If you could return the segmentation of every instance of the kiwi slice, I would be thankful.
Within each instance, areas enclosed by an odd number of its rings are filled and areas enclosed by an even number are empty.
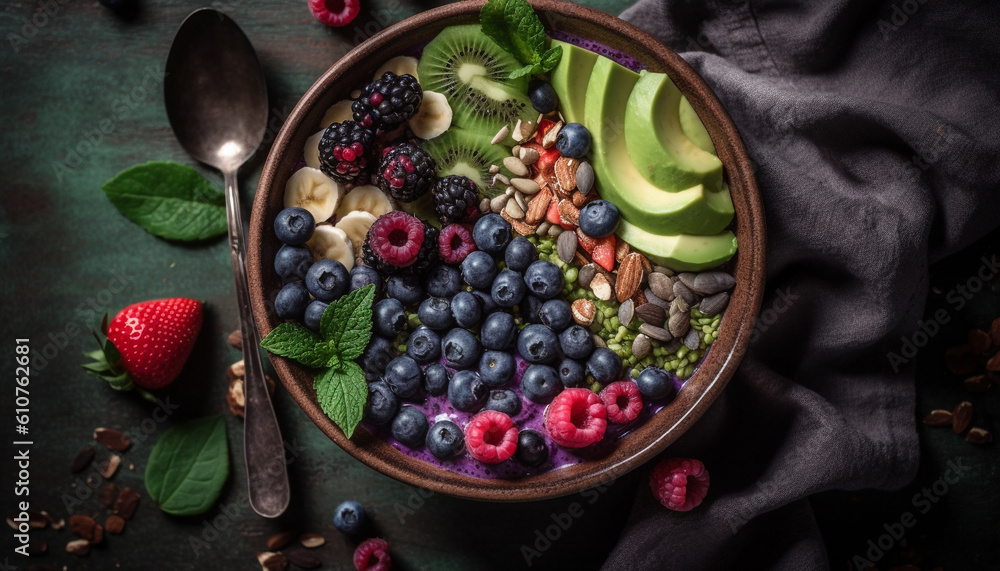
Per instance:
[[[535,121],[537,115],[527,95],[528,77],[524,76],[513,80],[508,79],[509,73],[523,66],[482,33],[479,25],[448,26],[424,48],[418,67],[421,85],[424,90],[439,92],[446,96],[454,114],[453,124],[491,138],[505,125],[513,126],[518,120]]]
[[[484,195],[492,197],[502,192],[506,189],[490,187],[493,175],[488,172],[491,165],[501,166],[501,173],[511,176],[502,166],[504,158],[510,155],[509,150],[500,145],[491,144],[492,137],[452,126],[443,134],[423,144],[424,149],[433,157],[437,165],[437,176],[462,175],[476,181]]]

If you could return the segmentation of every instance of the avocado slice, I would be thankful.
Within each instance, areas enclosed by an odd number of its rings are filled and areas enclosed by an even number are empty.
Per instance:
[[[683,131],[680,118],[681,93],[666,74],[643,71],[633,89],[626,105],[624,126],[627,149],[637,169],[647,180],[663,190],[672,191],[685,189],[698,184],[704,184],[709,189],[718,190],[722,183],[722,163],[716,156],[699,148]]]
[[[593,163],[598,193],[618,207],[624,220],[651,233],[660,235],[683,234],[714,234],[723,230],[732,221],[734,210],[728,189],[710,191],[700,184],[678,192],[666,192],[646,180],[637,170],[629,155],[624,136],[625,105],[639,75],[604,57],[598,57],[587,88],[584,122],[593,135]]]
[[[685,96],[681,96],[679,112],[680,123],[683,131],[697,147],[714,155],[718,155],[716,149],[706,128],[697,113],[693,108],[688,100]]]
[[[598,58],[598,54],[572,44],[556,40],[551,40],[551,47],[562,46],[563,52],[559,62],[550,74],[550,81],[559,98],[561,111],[566,122],[583,122],[586,92],[592,69]]]
[[[617,235],[635,249],[645,254],[654,263],[678,271],[699,271],[717,266],[729,260],[737,250],[737,238],[729,229],[715,235],[693,235],[689,234],[671,235],[660,235],[652,234],[623,220],[617,231]]]

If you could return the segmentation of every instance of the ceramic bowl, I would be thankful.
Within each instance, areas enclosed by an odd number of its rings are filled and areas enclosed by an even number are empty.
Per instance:
[[[613,16],[568,2],[538,0],[533,3],[547,27],[602,44],[631,56],[653,71],[667,73],[701,116],[722,160],[735,207],[734,229],[740,248],[731,265],[738,280],[720,326],[719,336],[705,359],[675,400],[645,423],[620,439],[611,453],[602,458],[515,480],[473,478],[433,466],[404,454],[360,427],[349,441],[321,409],[317,401],[310,371],[294,362],[272,356],[272,362],[285,388],[309,417],[330,439],[357,459],[380,472],[407,483],[454,496],[491,501],[527,501],[575,493],[619,477],[656,456],[692,426],[721,393],[745,353],[759,308],[764,277],[764,217],[752,167],[736,128],[712,91],[684,60],[644,32]],[[253,311],[262,337],[280,322],[269,307],[281,284],[273,269],[273,257],[280,245],[272,230],[275,215],[282,209],[284,185],[299,164],[306,139],[318,130],[325,109],[368,81],[377,67],[389,58],[423,46],[447,25],[477,23],[481,2],[469,0],[422,12],[373,36],[331,66],[301,98],[279,132],[263,168],[250,221],[248,268]]]

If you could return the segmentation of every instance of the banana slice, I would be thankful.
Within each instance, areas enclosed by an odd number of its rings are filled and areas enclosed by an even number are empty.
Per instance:
[[[354,248],[354,256],[358,258],[361,254],[362,247],[370,227],[376,220],[376,216],[369,212],[363,211],[355,211],[349,213],[338,220],[335,228],[341,229],[347,236]]]
[[[317,223],[324,222],[332,216],[340,202],[342,192],[340,185],[315,168],[303,167],[291,176],[285,187],[284,204],[285,208],[296,206],[304,208],[312,214]]]
[[[353,120],[353,113],[351,109],[354,100],[346,99],[338,102],[331,106],[326,112],[320,124],[324,129],[333,123],[340,123],[349,120]]]
[[[387,71],[391,71],[397,75],[409,74],[419,81],[419,77],[417,71],[418,61],[416,58],[407,56],[398,56],[392,58],[384,63],[374,74],[373,80],[379,79]]]
[[[319,169],[320,164],[319,153],[319,143],[325,131],[321,130],[307,139],[304,148],[304,159],[308,167],[315,169]]]
[[[340,261],[349,272],[353,268],[355,261],[354,247],[344,230],[325,224],[316,227],[312,236],[305,246],[312,252],[314,260],[327,259]]]
[[[363,185],[355,187],[344,195],[336,212],[338,220],[345,217],[350,213],[356,211],[364,211],[378,217],[394,210],[390,199],[378,187],[371,185]]]
[[[447,99],[443,94],[431,91],[424,91],[421,105],[418,111],[409,121],[410,128],[417,137],[427,140],[432,139],[442,134],[451,126],[453,113]]]

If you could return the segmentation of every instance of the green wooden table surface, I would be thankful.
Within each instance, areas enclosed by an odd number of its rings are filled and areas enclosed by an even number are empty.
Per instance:
[[[69,531],[34,530],[32,540],[47,542],[49,552],[36,561],[76,569],[256,569],[255,555],[272,533],[289,529],[322,533],[330,541],[316,552],[329,569],[349,569],[353,545],[333,529],[330,519],[334,505],[347,498],[361,501],[372,514],[373,532],[390,540],[397,569],[512,569],[526,566],[521,546],[544,547],[531,568],[586,569],[598,567],[621,531],[636,490],[645,487],[642,471],[588,494],[528,504],[484,504],[426,493],[372,471],[335,447],[279,388],[275,401],[287,448],[293,493],[290,510],[276,521],[256,517],[245,501],[241,422],[227,412],[225,369],[240,356],[225,340],[238,325],[228,251],[224,239],[197,246],[175,245],[153,237],[118,214],[99,190],[104,181],[127,166],[151,160],[172,160],[193,165],[221,186],[220,176],[188,159],[171,132],[161,98],[163,67],[173,34],[185,15],[202,4],[185,0],[144,1],[137,17],[124,21],[93,0],[22,0],[3,4],[0,25],[6,43],[0,47],[2,204],[0,211],[0,256],[6,268],[1,282],[3,345],[13,356],[15,338],[29,338],[34,358],[30,386],[30,497],[14,497],[14,391],[9,375],[0,398],[3,462],[0,506],[10,513],[17,498],[65,519],[71,512],[107,516],[90,487],[101,485],[70,474],[69,461],[101,425],[130,431],[135,441],[114,481],[145,493],[142,476],[151,447],[168,426],[182,419],[220,413],[226,417],[233,469],[219,507],[202,517],[178,518],[162,514],[146,496],[122,536],[112,536],[83,559],[64,553]],[[232,15],[256,46],[268,80],[272,121],[264,146],[241,177],[246,215],[267,147],[298,98],[328,66],[358,43],[392,23],[443,2],[365,0],[360,17],[348,29],[330,30],[314,20],[303,1],[220,0],[212,5]],[[89,328],[98,326],[101,316],[133,302],[171,296],[193,297],[206,302],[206,320],[199,342],[180,380],[161,395],[170,405],[159,408],[131,394],[118,394],[80,369],[82,351],[94,348]],[[974,449],[943,433],[925,434],[925,467],[915,485],[931,483],[948,459],[963,458],[977,469],[919,523],[935,530],[925,552],[934,562],[971,561],[969,552],[985,550],[973,525],[996,517],[997,495],[987,484],[999,475],[994,448]],[[851,494],[849,501],[817,499],[836,565],[907,505],[908,493]],[[960,401],[960,387],[922,383],[920,411]],[[983,322],[1000,309],[985,292],[952,323]],[[13,532],[4,535],[0,569],[27,568],[31,562],[14,553]],[[954,325],[918,358],[939,363],[944,341],[965,333]],[[571,522],[558,541],[536,546],[537,532],[559,521]],[[616,14],[632,3],[628,0],[589,0],[583,3]],[[946,269],[961,277],[972,270],[961,267]]]

